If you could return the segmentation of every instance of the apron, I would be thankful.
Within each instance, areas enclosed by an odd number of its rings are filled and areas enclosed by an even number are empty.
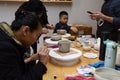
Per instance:
[[[114,40],[112,41],[117,41],[118,33],[118,32],[114,25],[111,23],[104,20],[103,19],[103,24],[101,26],[97,25],[97,37],[102,37],[102,35],[103,37],[102,32],[108,32],[109,33],[107,39]],[[111,15],[110,8],[110,7],[112,0],[105,0],[105,1],[102,7],[101,12],[106,15],[108,16],[114,16],[112,15]]]

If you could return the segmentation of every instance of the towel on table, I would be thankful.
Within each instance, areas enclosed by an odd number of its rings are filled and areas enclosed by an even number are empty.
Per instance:
[[[98,62],[97,62],[93,64],[87,64],[92,67],[99,68],[104,67],[104,61],[100,61]],[[118,70],[120,70],[120,65],[115,65],[115,69]]]

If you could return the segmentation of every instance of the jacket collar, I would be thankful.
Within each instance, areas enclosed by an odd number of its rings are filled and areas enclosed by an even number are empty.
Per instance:
[[[10,26],[5,22],[1,22],[0,24],[0,28],[10,37],[14,40],[17,44],[22,45],[22,43],[16,39],[16,37],[13,32]]]

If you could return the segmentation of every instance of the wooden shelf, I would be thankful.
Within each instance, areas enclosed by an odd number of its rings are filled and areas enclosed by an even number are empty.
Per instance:
[[[72,3],[72,0],[43,0],[41,1],[50,3],[52,2],[53,3]]]
[[[23,2],[28,1],[30,0],[0,0],[0,2]]]
[[[49,3],[72,3],[72,0],[41,0],[42,2]],[[23,2],[28,1],[30,0],[0,0],[0,2]]]

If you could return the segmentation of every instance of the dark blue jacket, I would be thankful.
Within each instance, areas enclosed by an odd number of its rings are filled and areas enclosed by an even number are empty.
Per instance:
[[[113,18],[114,16],[113,21],[113,25],[116,27],[120,28],[120,0],[111,0],[110,9],[110,13],[112,16]]]
[[[53,32],[53,33],[57,33],[58,28],[59,29],[63,29],[67,31],[68,34],[69,32],[71,27],[69,25],[65,24],[63,24],[59,22],[59,24],[58,22],[55,26],[55,28]]]

